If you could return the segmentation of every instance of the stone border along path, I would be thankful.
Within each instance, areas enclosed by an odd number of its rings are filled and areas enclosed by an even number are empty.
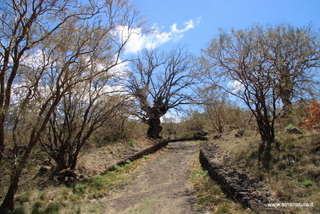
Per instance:
[[[191,141],[183,141],[178,140],[171,142],[164,141],[138,153],[126,159],[133,161],[145,155],[151,154],[164,147],[168,150],[145,165],[139,168],[130,175],[130,183],[121,189],[116,189],[99,201],[103,209],[103,213],[110,214],[135,213],[180,214],[206,213],[206,210],[196,206],[196,192],[188,184],[190,172],[190,165],[199,146],[199,142]],[[224,158],[229,158],[220,154],[218,146],[213,143],[208,144],[203,144],[200,148],[200,162],[203,168],[208,171],[211,178],[219,183],[222,189],[230,196],[243,205],[244,208],[250,208],[257,213],[284,213],[281,209],[263,206],[270,202],[276,202],[277,200],[272,198],[270,193],[256,180],[251,179],[246,175],[237,171],[234,167],[226,164]],[[127,162],[123,160],[116,165],[122,165]],[[111,167],[106,171],[112,171],[115,167]],[[257,188],[262,189],[257,192]]]
[[[110,214],[133,213],[144,213],[148,214],[152,213],[163,214],[186,214],[205,213],[205,211],[196,206],[196,191],[189,185],[190,171],[190,165],[199,146],[199,142],[181,142],[169,143],[166,149],[167,151],[162,153],[157,157],[149,162],[145,165],[140,167],[129,175],[129,184],[121,189],[117,189],[110,192],[111,193],[99,201],[103,209],[103,213]]]
[[[213,143],[205,144],[200,147],[200,157],[199,155],[200,162],[203,168],[208,171],[208,173],[212,179],[219,183],[219,184],[226,194],[232,197],[236,201],[240,202],[244,208],[250,208],[257,213],[285,213],[280,209],[275,208],[266,206],[270,203],[276,203],[279,201],[277,199],[272,197],[271,193],[259,181],[254,179],[250,179],[246,174],[238,172],[235,168],[227,164],[229,157],[227,156],[223,156],[219,151],[219,147]]]
[[[130,161],[134,161],[146,155],[152,154],[153,153],[167,146],[169,142],[166,140],[165,140],[150,147],[142,151],[138,152],[138,153],[126,158],[123,160],[116,163],[115,165],[120,166],[122,166],[126,164],[127,164],[128,159]],[[105,173],[116,170],[115,166],[112,166],[108,168],[103,172]]]

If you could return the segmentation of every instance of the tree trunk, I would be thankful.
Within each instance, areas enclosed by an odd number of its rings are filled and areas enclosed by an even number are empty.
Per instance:
[[[18,189],[18,185],[21,174],[25,166],[30,153],[34,145],[31,145],[25,152],[24,154],[18,162],[16,166],[14,166],[14,167],[11,173],[12,173],[10,185],[8,189],[7,193],[0,207],[0,213],[4,213],[4,214],[8,213],[13,210],[14,210],[14,198],[15,194]]]
[[[9,187],[6,195],[5,198],[0,207],[0,213],[8,213],[8,212],[13,210],[14,208],[14,198],[15,194],[18,189],[18,185],[21,173],[24,168],[31,153],[33,149],[39,141],[41,135],[44,131],[46,127],[49,120],[51,114],[58,104],[61,98],[62,97],[57,97],[53,102],[44,119],[39,130],[37,130],[34,127],[30,135],[31,136],[29,142],[28,146],[21,158],[15,161],[16,165],[13,166],[11,174],[10,186]]]
[[[271,154],[272,145],[274,142],[274,136],[273,131],[269,125],[266,125],[262,127],[259,127],[261,135],[262,142],[259,147],[259,163],[261,163],[263,168],[264,169],[268,171],[270,170]]]
[[[264,169],[269,172],[270,170],[270,165],[272,157],[271,155],[272,143],[274,142],[269,142],[269,141],[267,142],[262,142],[259,146],[259,155],[258,157],[259,165],[261,165],[263,169]]]
[[[2,115],[1,114],[0,123],[0,161],[1,163],[4,153],[5,147],[4,140],[5,142],[4,133],[4,119],[2,119]]]
[[[12,175],[11,183],[9,187],[8,191],[5,198],[2,203],[0,209],[0,213],[5,213],[3,214],[10,213],[8,212],[14,210],[14,196],[18,188],[19,179],[23,168],[23,166],[18,166],[14,173],[13,177]]]
[[[285,119],[289,120],[292,110],[292,105],[291,101],[293,90],[293,86],[294,84],[288,68],[284,68],[282,72],[280,72],[280,76],[281,82],[280,87],[280,94],[279,96],[281,99],[283,106],[284,109],[282,117]],[[286,121],[289,123],[292,121]]]
[[[147,136],[153,138],[161,138],[160,135],[159,135],[162,130],[162,127],[160,125],[160,118],[156,117],[157,118],[150,118],[147,122],[147,123],[149,126],[147,133]]]
[[[271,154],[272,145],[275,141],[274,125],[274,121],[269,121],[267,111],[264,111],[264,115],[260,112],[258,112],[258,116],[256,117],[258,128],[261,138],[262,143],[260,144],[259,149],[259,164],[262,164],[262,168],[268,171],[270,170]]]
[[[285,92],[284,94],[281,98],[284,108],[282,116],[282,120],[283,118],[287,126],[288,125],[292,123],[292,116],[291,118],[292,110],[292,104],[290,98],[291,97],[290,92],[288,89],[286,94]]]

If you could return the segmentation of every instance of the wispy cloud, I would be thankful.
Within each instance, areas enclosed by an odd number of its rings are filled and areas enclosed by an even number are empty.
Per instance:
[[[200,22],[200,17],[195,20],[191,19],[183,23],[184,28],[180,29],[178,28],[178,24],[174,23],[170,28],[170,32],[163,32],[157,24],[153,25],[151,31],[147,33],[143,32],[142,28],[136,28],[128,30],[127,26],[119,26],[118,31],[121,38],[128,41],[125,47],[125,53],[128,54],[136,53],[145,48],[150,49],[154,48],[163,44],[170,41],[177,41],[183,37],[184,33],[194,28],[196,24]]]
[[[171,30],[170,33],[173,34],[181,34],[189,30],[194,28],[195,24],[197,23],[201,22],[200,21],[200,18],[198,18],[196,22],[196,23],[195,23],[195,21],[191,19],[191,20],[184,22],[185,28],[179,30],[178,28],[177,30],[177,25],[176,23],[171,26]]]

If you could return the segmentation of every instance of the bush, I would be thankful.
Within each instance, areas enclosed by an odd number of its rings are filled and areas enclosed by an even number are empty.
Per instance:
[[[314,101],[310,103],[307,107],[307,112],[310,116],[304,122],[303,120],[303,125],[300,127],[307,129],[317,128],[318,130],[320,127],[320,104],[319,102],[314,100]]]

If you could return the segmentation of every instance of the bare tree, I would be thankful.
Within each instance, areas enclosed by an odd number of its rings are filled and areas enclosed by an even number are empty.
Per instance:
[[[57,165],[55,169],[57,171],[64,169],[75,169],[80,151],[85,144],[94,132],[108,122],[108,120],[117,115],[118,111],[128,101],[128,97],[123,94],[115,92],[115,89],[109,88],[108,77],[99,76],[99,80],[94,81],[90,80],[73,88],[70,93],[65,94],[62,98],[61,102],[51,115],[48,127],[40,139],[41,148],[55,161]]]
[[[315,77],[317,73],[316,69],[320,66],[319,62],[320,56],[320,42],[319,31],[317,32],[313,30],[312,25],[308,25],[303,27],[295,27],[288,24],[280,24],[274,27],[269,26],[265,29],[257,27],[256,31],[266,31],[260,34],[265,38],[260,38],[261,44],[265,46],[268,51],[270,63],[272,64],[278,76],[280,82],[278,92],[284,108],[283,117],[288,118],[290,116],[292,108],[292,101],[294,98],[301,97],[305,98],[306,94],[312,94],[312,85],[315,85]]]
[[[193,97],[191,88],[195,83],[195,79],[191,76],[192,68],[192,57],[185,52],[183,48],[177,48],[166,54],[159,54],[158,49],[143,51],[141,56],[136,60],[132,62],[132,70],[128,78],[128,88],[132,96],[135,97],[138,103],[139,109],[135,115],[150,126],[147,132],[147,137],[159,138],[162,128],[160,125],[160,118],[166,114],[169,109],[176,109],[184,104],[190,104]]]
[[[260,26],[254,26],[249,29],[236,31],[232,30],[228,32],[221,31],[218,37],[212,40],[209,47],[203,51],[202,63],[208,69],[209,73],[208,80],[214,73],[216,78],[214,81],[221,81],[217,84],[226,91],[243,100],[247,106],[255,116],[262,142],[259,151],[260,159],[267,170],[269,167],[269,162],[271,158],[271,146],[274,142],[275,138],[275,121],[283,110],[287,107],[288,103],[287,99],[291,99],[293,94],[293,89],[298,87],[298,80],[306,82],[311,82],[307,73],[319,64],[319,49],[317,37],[310,37],[306,31],[302,28],[295,29],[289,26],[281,25],[275,28],[270,27],[266,29]],[[305,46],[295,48],[297,44]],[[300,42],[303,35],[305,42]],[[281,41],[282,37],[285,42]]]
[[[130,118],[132,110],[132,109],[136,108],[134,107],[134,103],[132,100],[121,108],[117,108],[117,114],[113,117],[109,119],[107,124],[102,128],[99,131],[103,133],[104,137],[104,139],[111,141],[115,141],[115,140],[132,138],[133,137],[139,135],[139,132],[137,128],[139,125],[140,121],[137,121],[131,118]]]
[[[0,98],[0,161],[2,157],[5,145],[4,143],[5,139],[4,126],[8,112],[10,108],[10,104],[12,97],[11,91],[14,84],[14,81],[19,74],[18,72],[22,62],[28,53],[40,43],[46,39],[70,18],[78,15],[86,18],[88,14],[79,14],[65,15],[65,11],[71,8],[68,1],[56,1],[52,3],[44,1],[36,1],[23,0],[19,1],[4,1],[0,9],[1,13],[0,26],[1,29],[0,34],[1,43],[0,44],[1,51],[0,60],[1,64],[0,71],[0,83],[1,83]],[[47,16],[47,19],[52,19],[52,25],[48,25],[42,17]]]
[[[204,105],[203,103],[205,114],[209,120],[213,128],[219,133],[223,133],[226,125],[228,121],[226,121],[227,117],[227,104],[226,97],[227,99],[226,93],[222,91],[218,91],[217,88],[208,87],[203,90],[199,93],[203,98],[202,97]]]
[[[14,209],[14,196],[18,188],[18,184],[21,173],[27,162],[32,150],[40,140],[55,110],[59,105],[62,98],[73,91],[71,90],[81,83],[94,80],[120,63],[120,54],[127,40],[119,40],[118,26],[124,26],[123,30],[127,30],[133,27],[138,19],[136,10],[126,1],[108,1],[101,3],[89,0],[86,4],[65,0],[56,1],[30,0],[22,0],[18,1],[5,1],[0,13],[7,14],[1,20],[0,27],[1,51],[0,60],[1,64],[0,77],[1,88],[0,93],[0,140],[1,158],[5,140],[11,137],[14,144],[14,151],[11,158],[12,166],[10,177],[10,185],[0,208],[2,214]],[[97,63],[101,63],[103,68],[92,72],[87,72]],[[24,153],[18,154],[17,149],[21,145],[27,145]],[[5,125],[9,126],[10,135],[4,136]]]

